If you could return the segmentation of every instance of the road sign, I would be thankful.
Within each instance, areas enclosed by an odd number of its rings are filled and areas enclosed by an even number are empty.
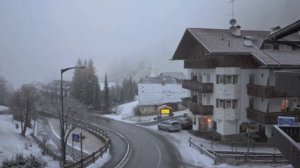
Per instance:
[[[278,116],[278,125],[289,125],[287,126],[295,125],[295,117],[280,116]]]
[[[72,136],[72,141],[76,142],[80,142],[80,135],[78,134],[73,133]]]

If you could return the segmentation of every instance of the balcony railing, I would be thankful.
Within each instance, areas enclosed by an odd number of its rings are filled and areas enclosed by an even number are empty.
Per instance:
[[[198,114],[199,115],[213,115],[213,105],[204,105],[198,104],[191,102],[189,105],[190,110],[194,115]]]
[[[277,112],[264,112],[256,110],[251,108],[247,108],[247,118],[251,120],[259,122],[265,124],[277,124],[278,116],[289,116],[296,117],[296,119],[298,115],[296,114],[300,113],[300,110],[295,111]]]
[[[196,91],[204,93],[212,93],[213,91],[213,83],[200,83],[196,81],[190,80],[183,80],[182,85],[183,88]]]
[[[247,94],[251,96],[266,98],[273,98],[282,97],[286,97],[287,95],[275,89],[275,86],[263,86],[251,84],[248,84],[247,87]]]

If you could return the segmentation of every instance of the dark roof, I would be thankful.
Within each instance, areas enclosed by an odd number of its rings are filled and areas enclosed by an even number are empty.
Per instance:
[[[190,28],[186,30],[186,31],[173,57],[174,60],[187,59],[194,59],[198,53],[203,56],[216,55],[220,54],[223,55],[229,54],[230,55],[251,55],[255,57],[258,61],[265,65],[300,65],[300,51],[298,50],[287,51],[271,50],[264,50],[260,49],[261,45],[264,40],[268,38],[270,31],[241,30],[241,37],[234,36],[228,29],[217,29],[195,28]],[[300,35],[295,35],[295,34],[283,38],[280,40],[287,41],[300,41]],[[252,44],[251,46],[244,45],[245,37],[251,38]]]

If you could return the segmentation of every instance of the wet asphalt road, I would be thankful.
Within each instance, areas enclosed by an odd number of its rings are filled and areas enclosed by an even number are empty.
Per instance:
[[[166,138],[147,129],[135,125],[109,119],[98,116],[94,116],[90,115],[87,119],[89,123],[93,123],[100,126],[108,129],[107,131],[111,137],[112,141],[112,148],[110,152],[111,158],[109,162],[104,165],[104,167],[111,168],[116,167],[120,163],[124,156],[127,151],[127,145],[126,141],[129,141],[131,151],[129,157],[128,161],[125,166],[127,168],[175,168],[184,167],[182,164],[180,155],[176,148]],[[114,132],[116,132],[124,136],[124,138],[122,138],[118,135]]]

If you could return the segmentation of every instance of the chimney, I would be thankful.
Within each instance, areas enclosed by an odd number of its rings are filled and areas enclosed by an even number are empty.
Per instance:
[[[234,33],[232,34],[238,37],[242,36],[241,35],[241,26],[237,25]]]
[[[231,33],[233,35],[237,37],[241,37],[241,26],[238,25],[236,26],[235,27],[236,21],[235,19],[231,19],[230,21],[230,25],[231,25],[229,29],[229,30]]]

